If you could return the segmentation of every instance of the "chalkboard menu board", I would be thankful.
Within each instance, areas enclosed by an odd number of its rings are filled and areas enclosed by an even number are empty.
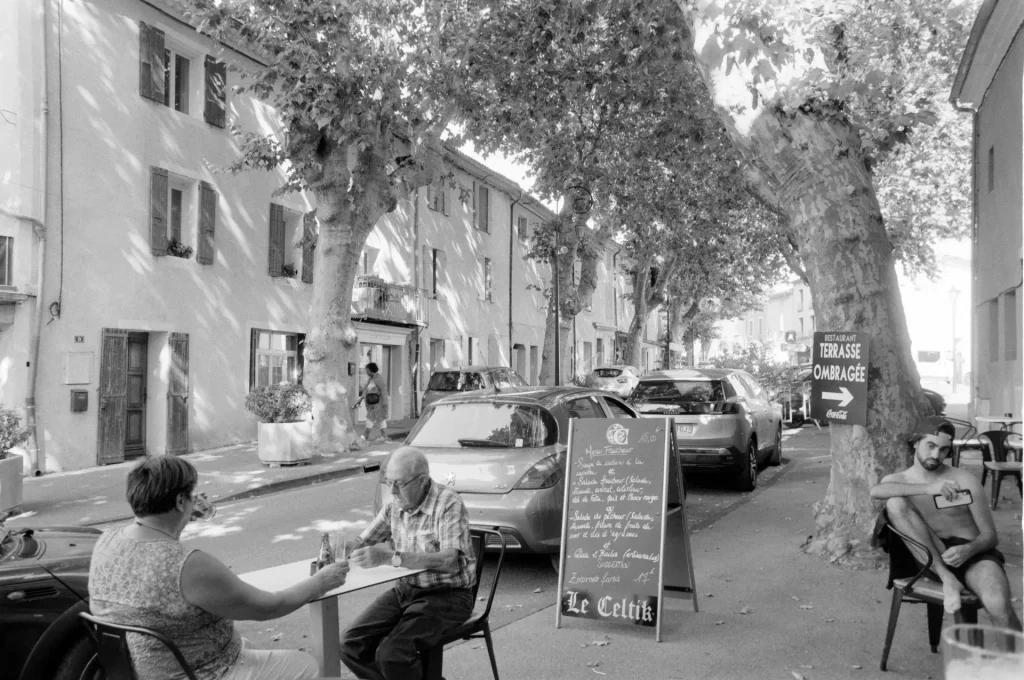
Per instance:
[[[660,641],[661,596],[664,579],[664,548],[669,466],[668,445],[669,419],[574,419],[570,430],[559,583],[560,604],[556,617],[556,625],[560,625],[562,616],[621,621],[643,626],[657,626]]]

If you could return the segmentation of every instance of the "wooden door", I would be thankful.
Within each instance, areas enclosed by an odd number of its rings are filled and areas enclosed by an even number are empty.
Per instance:
[[[140,456],[145,454],[146,440],[146,425],[148,333],[129,333],[127,340],[126,374],[125,427],[124,454],[125,458]]]
[[[171,362],[167,398],[168,409],[167,414],[167,455],[182,455],[188,451],[188,411],[189,379],[189,335],[182,333],[171,333],[169,339],[169,347],[171,351]]]
[[[98,420],[97,465],[124,462],[125,422],[125,406],[127,394],[127,349],[128,331],[120,329],[104,329],[101,350],[100,381],[98,392]]]

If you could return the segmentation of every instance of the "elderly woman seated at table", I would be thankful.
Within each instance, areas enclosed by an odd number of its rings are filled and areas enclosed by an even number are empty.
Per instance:
[[[94,550],[89,577],[90,607],[94,615],[112,622],[154,629],[168,636],[178,646],[199,680],[302,680],[320,676],[316,659],[298,650],[249,650],[234,627],[234,620],[267,620],[285,616],[345,582],[348,562],[332,564],[291,588],[278,592],[265,592],[243,582],[224,564],[209,554],[184,546],[178,539],[195,512],[197,473],[191,463],[179,457],[160,456],[140,461],[127,475],[127,499],[136,517],[133,523],[103,533]],[[183,678],[175,658],[158,642],[147,637],[131,634],[128,639],[133,664],[139,678]]]

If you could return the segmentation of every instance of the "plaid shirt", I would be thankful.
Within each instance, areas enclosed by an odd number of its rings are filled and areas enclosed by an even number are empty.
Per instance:
[[[453,574],[430,570],[401,579],[406,584],[422,588],[445,586],[455,588],[471,587],[475,579],[475,558],[472,547],[469,530],[468,514],[461,498],[458,493],[431,480],[427,494],[419,506],[411,511],[396,509],[394,499],[384,506],[367,529],[362,532],[359,540],[365,545],[372,545],[392,539],[395,550],[403,553],[436,552],[454,549],[459,551],[459,570]]]

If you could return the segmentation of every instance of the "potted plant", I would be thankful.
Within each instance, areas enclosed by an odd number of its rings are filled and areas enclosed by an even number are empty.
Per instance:
[[[258,430],[258,455],[263,464],[295,464],[309,461],[312,456],[312,434],[310,418],[311,402],[308,394],[301,385],[280,384],[260,387],[250,392],[246,399],[245,408],[256,415],[259,421]]]
[[[29,432],[21,427],[20,418],[14,410],[0,406],[0,513],[15,507],[21,504],[23,497],[23,460],[21,456],[11,453],[11,449],[25,442],[29,437]]]

